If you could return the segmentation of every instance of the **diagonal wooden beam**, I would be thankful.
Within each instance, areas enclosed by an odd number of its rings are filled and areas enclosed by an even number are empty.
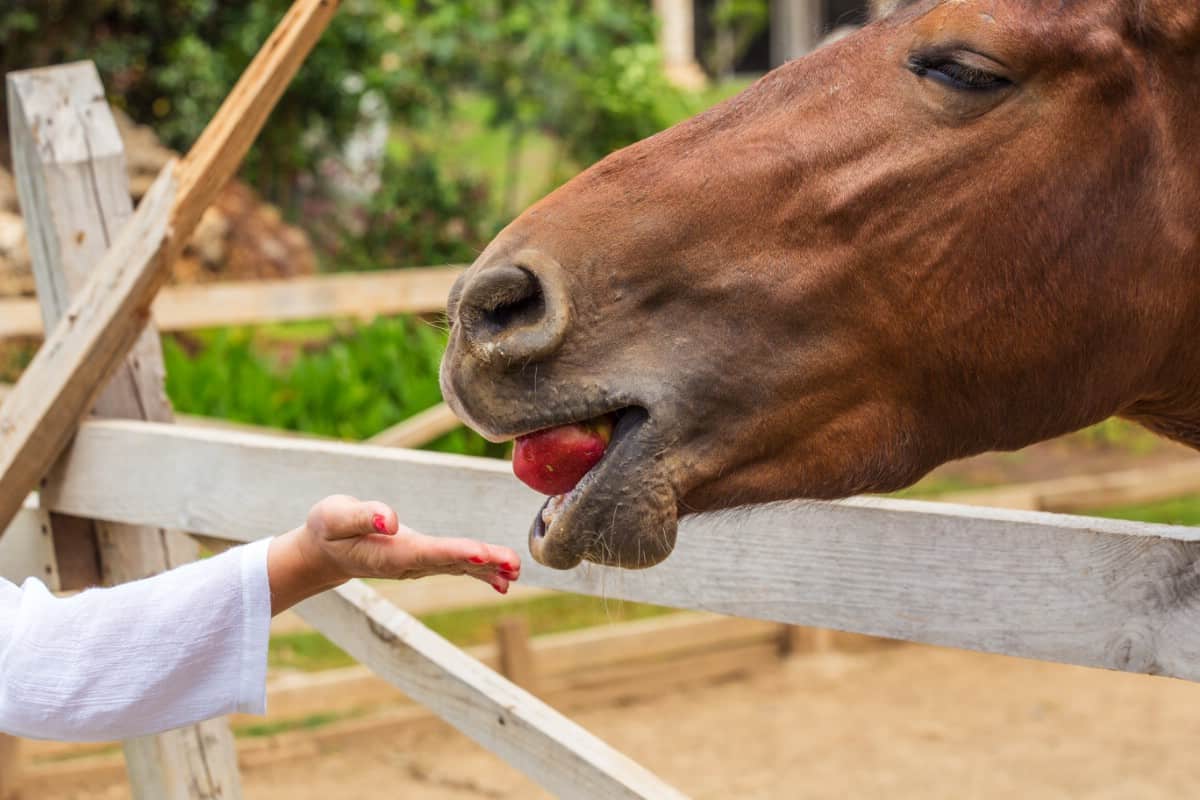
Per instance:
[[[338,0],[297,0],[272,34],[183,162],[166,168],[47,339],[17,385],[0,407],[0,531],[5,530],[24,500],[67,445],[79,420],[87,411],[101,387],[129,351],[149,319],[151,301],[164,281],[169,266],[222,186],[234,172],[285,88],[337,9]]]
[[[523,689],[506,680],[392,604],[361,581],[355,581],[306,601],[296,608],[299,614],[358,660],[485,747],[494,752],[560,797],[673,799],[685,797],[669,785]]]

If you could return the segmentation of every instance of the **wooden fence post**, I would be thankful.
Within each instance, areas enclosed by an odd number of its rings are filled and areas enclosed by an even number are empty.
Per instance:
[[[509,614],[497,622],[495,629],[498,652],[499,670],[506,678],[530,692],[536,691],[536,664],[530,644],[530,627],[527,617]]]
[[[19,740],[13,737],[0,734],[0,800],[20,800],[19,747]]]
[[[52,329],[132,213],[124,150],[94,65],[89,62],[10,74],[7,79],[13,160],[46,329]],[[224,720],[213,720],[190,728],[124,743],[135,797],[177,800],[240,797],[240,785],[232,737]],[[160,572],[197,558],[197,547],[186,535],[156,528],[96,522],[94,526],[103,581],[112,585]],[[173,414],[164,392],[161,350],[156,330],[150,324],[97,400],[94,412],[103,416],[170,422]],[[61,519],[56,531],[79,524]]]
[[[822,4],[817,0],[771,0],[771,28],[770,32],[771,66],[776,67],[792,59],[800,57],[811,51],[820,41],[823,24]]]

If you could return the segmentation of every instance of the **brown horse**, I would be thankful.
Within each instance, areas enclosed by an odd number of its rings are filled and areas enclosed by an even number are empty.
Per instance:
[[[495,440],[615,411],[619,416],[614,443],[547,525],[535,521],[530,547],[540,562],[565,569],[584,559],[629,567],[649,566],[670,554],[678,515],[788,498],[832,498],[904,488],[941,463],[992,449],[1014,449],[1121,414],[1179,441],[1200,446],[1200,8],[1195,0],[916,0],[846,38],[771,73],[729,102],[612,155],[529,209],[489,246],[451,294],[452,339],[443,367],[444,395],[465,421]]]

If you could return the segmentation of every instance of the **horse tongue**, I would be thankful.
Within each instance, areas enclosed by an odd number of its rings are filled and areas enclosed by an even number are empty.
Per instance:
[[[516,476],[533,489],[547,495],[565,494],[575,487],[587,472],[602,458],[612,435],[612,419],[606,416],[588,421],[546,429],[516,438],[513,456],[513,469]]]

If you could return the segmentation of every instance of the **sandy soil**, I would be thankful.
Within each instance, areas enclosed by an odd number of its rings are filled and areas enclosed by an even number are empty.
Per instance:
[[[747,679],[666,695],[656,701],[576,713],[573,718],[696,798],[891,798],[920,800],[991,798],[1186,798],[1200,792],[1200,760],[1193,755],[1200,732],[1200,685],[918,646],[903,646],[865,653],[803,656]],[[247,798],[261,800],[524,798],[546,796],[509,767],[454,732],[446,731],[324,752],[319,758],[256,769],[245,775]],[[124,789],[100,795],[75,795],[75,800],[125,798]]]

